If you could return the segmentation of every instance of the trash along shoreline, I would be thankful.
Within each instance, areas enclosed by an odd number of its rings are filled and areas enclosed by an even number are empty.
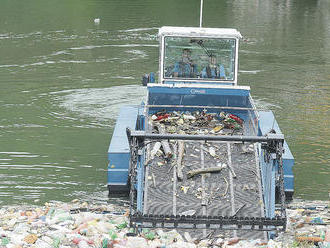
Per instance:
[[[96,204],[89,202],[81,202],[76,199],[68,203],[60,202],[52,202],[46,203],[42,206],[27,205],[11,206],[2,206],[0,210],[0,247],[15,248],[35,247],[40,248],[94,247],[101,248],[112,247],[116,248],[127,247],[138,248],[142,247],[167,248],[183,247],[187,248],[200,247],[310,247],[330,248],[330,201],[309,201],[294,199],[287,207],[287,228],[285,232],[279,232],[277,237],[269,241],[259,239],[255,240],[241,239],[212,234],[212,230],[207,230],[205,238],[201,239],[194,238],[187,230],[144,229],[136,235],[133,228],[129,228],[128,207],[110,203]]]

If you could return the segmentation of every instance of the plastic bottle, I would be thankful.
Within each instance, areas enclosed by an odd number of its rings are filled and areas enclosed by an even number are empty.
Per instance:
[[[324,240],[325,242],[329,242],[330,244],[330,228],[328,228],[325,234]]]
[[[3,237],[1,240],[1,246],[7,246],[5,245],[9,244],[10,241],[9,240],[7,237]]]
[[[78,245],[79,248],[89,248],[90,247],[86,241],[85,240],[81,240]]]
[[[60,238],[56,237],[54,238],[53,239],[53,244],[52,242],[53,248],[59,248],[61,242]]]

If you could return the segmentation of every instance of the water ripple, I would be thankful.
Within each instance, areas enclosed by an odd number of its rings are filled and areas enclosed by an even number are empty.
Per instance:
[[[125,85],[123,86],[116,86],[108,88],[92,88],[72,90],[66,90],[58,92],[53,92],[49,94],[56,95],[55,98],[58,101],[60,106],[64,108],[77,113],[82,116],[89,117],[97,118],[99,120],[103,120],[114,119],[117,117],[120,107],[127,104],[132,105],[139,105],[146,95],[146,88],[138,85]]]

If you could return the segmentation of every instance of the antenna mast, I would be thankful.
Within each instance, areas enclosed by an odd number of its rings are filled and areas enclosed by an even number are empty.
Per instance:
[[[200,29],[202,26],[202,22],[203,8],[203,0],[201,0],[200,11]]]

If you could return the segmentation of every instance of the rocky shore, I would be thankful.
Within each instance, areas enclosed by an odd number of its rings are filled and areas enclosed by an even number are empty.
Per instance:
[[[187,248],[200,247],[280,247],[311,247],[330,248],[330,201],[310,201],[294,200],[287,207],[288,224],[286,232],[279,232],[277,237],[272,240],[240,240],[239,238],[218,236],[204,239],[195,239],[187,231],[180,234],[175,230],[144,230],[137,235],[128,227],[128,207],[111,204],[95,204],[74,200],[69,203],[55,202],[46,203],[42,206],[23,205],[19,206],[3,206],[0,210],[0,247],[15,248],[36,247],[40,248],[95,247],[99,248],[114,247],[125,247],[138,248],[151,247],[168,248],[183,247]]]

